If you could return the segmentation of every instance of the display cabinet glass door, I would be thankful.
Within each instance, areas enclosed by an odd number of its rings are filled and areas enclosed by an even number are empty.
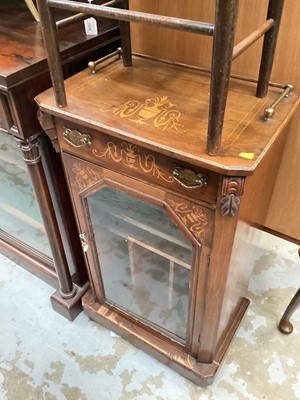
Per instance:
[[[174,338],[180,342],[185,342],[187,334],[187,329],[189,294],[193,248],[191,244],[172,220],[163,208],[157,206],[110,187],[105,187],[86,197],[86,201],[95,248],[97,263],[101,277],[105,301],[155,329]]]
[[[0,149],[0,230],[35,250],[52,259],[51,249],[46,234],[45,229],[37,202],[32,186],[31,180],[26,165],[23,160],[22,155],[13,137],[6,134],[1,134]]]

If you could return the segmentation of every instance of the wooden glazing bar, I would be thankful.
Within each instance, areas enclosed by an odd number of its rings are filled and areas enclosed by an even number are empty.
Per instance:
[[[56,7],[61,9],[72,10],[78,12],[83,12],[89,14],[123,21],[149,24],[172,29],[179,30],[211,36],[213,35],[214,30],[214,26],[213,24],[165,16],[135,11],[125,10],[122,9],[83,3],[69,0],[48,0],[47,4],[51,7]]]
[[[126,21],[119,21],[120,34],[121,40],[122,54],[123,66],[128,67],[132,66],[132,61],[131,42],[130,23]],[[129,10],[129,0],[123,0],[121,7],[125,10]]]
[[[253,44],[261,37],[274,25],[274,21],[273,19],[269,19],[256,30],[254,31],[234,47],[233,52],[233,60],[235,59],[246,50]]]
[[[215,27],[213,45],[212,66],[210,96],[210,102],[208,128],[207,147],[207,153],[210,155],[217,155],[221,147],[222,131],[225,111],[232,59],[233,49],[238,7],[238,0],[217,0],[216,4]]]
[[[274,59],[276,44],[277,39],[284,5],[284,0],[269,0],[269,6],[268,8],[267,19],[273,18],[274,24],[270,30],[265,34],[260,67],[256,96],[262,98],[266,96],[268,89],[268,85],[270,78]]]
[[[44,0],[37,0],[37,4],[40,16],[41,22],[41,28],[45,47],[47,56],[50,74],[55,97],[56,103],[58,107],[63,107],[67,105],[67,102],[64,84],[64,80],[61,60],[58,42],[56,24],[53,14],[52,10],[49,8]]]

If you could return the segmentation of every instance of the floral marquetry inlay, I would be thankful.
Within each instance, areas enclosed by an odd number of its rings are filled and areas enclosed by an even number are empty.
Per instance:
[[[95,156],[99,158],[103,158],[107,160],[112,160],[116,163],[122,163],[122,165],[128,168],[142,171],[144,173],[149,174],[159,179],[163,179],[165,182],[172,183],[175,179],[170,175],[165,174],[159,167],[156,162],[155,157],[151,154],[147,154],[141,151],[139,147],[130,143],[124,142],[117,144],[113,142],[108,142],[106,148],[102,151],[95,149],[92,151]]]
[[[205,214],[201,208],[194,204],[190,205],[189,203],[181,202],[177,202],[171,199],[166,200],[168,203],[184,224],[199,241],[203,238],[203,234],[205,230],[208,223],[207,215]]]
[[[80,191],[81,190],[82,190],[90,187],[100,180],[102,178],[102,174],[95,171],[91,168],[79,162],[75,162],[72,167],[72,171],[74,175],[76,183]]]
[[[140,125],[144,125],[147,123],[151,123],[156,128],[160,128],[163,130],[174,130],[184,132],[184,126],[179,121],[181,116],[181,112],[175,108],[175,106],[167,96],[163,96],[159,97],[146,99],[143,101],[132,100],[127,102],[116,108],[113,112],[114,115],[117,115],[122,118],[127,118],[136,124]]]

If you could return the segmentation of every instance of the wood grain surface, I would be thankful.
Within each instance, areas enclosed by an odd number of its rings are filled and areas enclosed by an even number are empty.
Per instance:
[[[298,108],[296,119],[290,127],[278,177],[265,224],[267,228],[300,241],[300,231],[299,227],[300,217],[298,211],[300,196],[300,181],[299,177],[300,161],[296,151],[300,149],[300,113]],[[139,24],[132,24],[133,51],[147,54],[189,64],[209,67],[211,63],[211,56],[212,38],[146,26]],[[294,85],[295,91],[300,92],[300,33],[299,26],[300,4],[299,0],[287,0],[285,4],[277,46],[271,80],[285,84],[290,83]],[[204,0],[200,2],[189,0],[182,2],[178,0],[152,1],[132,0],[131,5],[133,9],[193,19],[198,19],[204,22],[214,22],[214,2],[210,0]],[[267,0],[241,0],[240,3],[236,37],[237,44],[250,33],[265,21],[267,10]],[[260,57],[262,45],[261,39],[234,61],[232,72],[238,74],[256,78],[258,74]]]
[[[197,71],[134,56],[132,68],[124,68],[122,62],[118,61],[93,75],[84,71],[68,79],[65,83],[68,100],[68,105],[63,108],[55,107],[53,91],[49,90],[38,96],[38,102],[41,110],[74,121],[92,128],[97,128],[118,138],[128,140],[133,143],[195,165],[228,175],[251,175],[294,111],[298,101],[298,97],[293,94],[284,100],[276,111],[276,117],[271,121],[264,121],[262,117],[264,108],[278,96],[278,89],[269,90],[268,96],[262,100],[255,97],[255,84],[236,80],[231,81],[224,124],[222,150],[219,156],[211,157],[206,152],[207,128],[208,115],[209,75]]]

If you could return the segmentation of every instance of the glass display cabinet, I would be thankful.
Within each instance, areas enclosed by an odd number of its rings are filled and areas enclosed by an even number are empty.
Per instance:
[[[41,253],[41,257],[48,257],[50,262],[52,256],[51,251],[38,205],[36,201],[32,183],[20,151],[17,146],[17,144],[13,137],[9,135],[2,135],[0,145],[0,211],[0,227],[6,234],[25,244],[30,244],[32,248]]]
[[[267,22],[238,45],[233,45],[234,31],[238,1],[217,1],[215,25],[178,19],[128,10],[128,1],[110,2],[101,6],[67,1],[38,1],[54,88],[39,95],[36,99],[40,109],[40,121],[61,156],[76,216],[78,228],[91,288],[82,298],[84,310],[89,316],[198,384],[205,385],[211,383],[248,306],[246,295],[252,265],[246,242],[252,228],[267,209],[278,161],[276,155],[282,151],[285,139],[286,127],[298,104],[298,98],[289,85],[269,84],[269,79],[283,2],[270,0]],[[52,15],[53,6],[119,19],[122,42],[122,49],[99,61],[91,61],[88,69],[64,81],[55,61],[59,55],[53,45],[56,39]],[[129,21],[142,22],[213,36],[213,58],[211,71],[131,53]],[[258,84],[246,78],[236,77],[229,82],[231,61],[266,32]]]
[[[61,168],[61,161],[41,127],[37,118],[38,109],[33,96],[51,86],[51,81],[41,34],[41,25],[34,20],[23,0],[2,0],[0,6],[0,39],[1,43],[0,56],[0,251],[57,289],[51,298],[53,307],[71,320],[82,309],[80,297],[76,299],[75,292],[81,293],[83,287],[87,288],[87,274],[83,265],[78,236],[72,237],[76,227],[64,177],[60,175],[55,176],[55,170]],[[81,70],[91,55],[105,55],[119,46],[119,30],[116,22],[105,20],[99,26],[99,35],[86,35],[83,20],[67,20],[71,13],[59,11],[55,16],[60,22],[59,40],[64,76],[69,76]]]

